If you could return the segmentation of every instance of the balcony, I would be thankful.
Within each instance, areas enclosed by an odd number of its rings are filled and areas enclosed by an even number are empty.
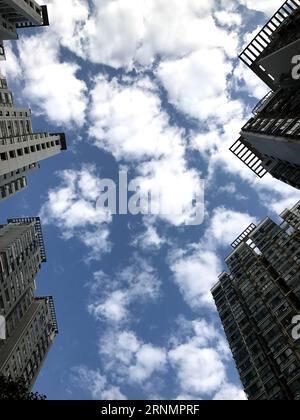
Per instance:
[[[275,79],[263,66],[259,64],[259,60],[265,55],[267,49],[269,48],[273,41],[275,32],[277,31],[289,22],[292,15],[300,9],[300,0],[287,0],[251,42],[243,51],[239,56],[242,61],[251,69],[272,89],[276,89]]]
[[[252,112],[254,116],[255,116],[259,115],[272,99],[273,98],[275,94],[273,91],[269,91],[265,96],[264,98],[259,101],[259,102],[255,107]]]
[[[263,162],[261,158],[252,150],[245,144],[241,136],[234,144],[230,149],[230,151],[244,163],[250,169],[258,176],[262,178],[266,175],[268,171],[263,167]]]

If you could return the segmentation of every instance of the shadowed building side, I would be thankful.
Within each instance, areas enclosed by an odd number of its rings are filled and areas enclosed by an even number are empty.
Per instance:
[[[274,177],[300,190],[300,86],[300,81],[293,78],[293,70],[292,60],[295,55],[299,55],[300,47],[300,0],[287,0],[246,48],[240,56],[243,62],[272,89],[257,105],[253,111],[253,116],[242,129],[240,137],[230,149],[244,164],[261,178],[268,173]]]
[[[48,133],[34,133],[32,127],[31,110],[24,108],[15,108],[12,93],[9,91],[6,80],[3,76],[0,76],[0,201],[11,196],[27,187],[27,177],[28,173],[40,168],[38,162],[57,155],[67,149],[65,134],[61,133],[50,134]]]
[[[37,27],[44,26],[49,26],[49,22],[47,6],[41,6],[34,0],[0,0],[0,59],[5,60],[5,52],[3,44],[3,41],[8,40],[18,40],[18,29]]]
[[[7,224],[0,227],[0,315],[5,321],[5,339],[0,340],[0,373],[14,379],[23,377],[30,389],[34,383],[58,331],[53,299],[52,297],[35,297],[36,278],[41,268],[42,263],[46,262],[46,257],[41,226],[39,218],[28,218],[24,219],[10,219]]]
[[[300,400],[300,340],[293,339],[293,318],[300,314],[300,201],[293,208],[282,213],[283,224],[278,225],[268,218],[264,220],[257,226],[250,226],[233,244],[234,250],[225,260],[230,272],[225,272],[220,275],[218,284],[211,290],[237,367],[246,393],[250,400]]]

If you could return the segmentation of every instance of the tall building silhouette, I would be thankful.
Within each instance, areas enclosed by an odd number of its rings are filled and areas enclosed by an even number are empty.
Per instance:
[[[224,272],[220,275],[218,284],[211,290],[246,393],[250,400],[300,400],[300,340],[296,340],[293,334],[293,318],[300,314],[300,201],[292,209],[284,211],[281,215],[283,222],[279,225],[269,218],[264,219],[257,227],[253,223],[232,243],[233,251],[226,260],[229,272]]]
[[[27,187],[27,174],[30,172],[39,168],[39,162],[43,160],[54,156],[67,149],[65,134],[33,133],[31,117],[31,110],[23,108],[22,109],[14,107],[13,97],[12,93],[8,90],[6,79],[0,75],[0,201],[9,197]]]
[[[1,0],[0,5],[0,59],[5,59],[5,52],[3,44],[3,40],[14,40],[18,39],[18,29],[44,26],[48,26],[49,22],[47,8],[46,6],[40,6],[35,0]]]
[[[34,383],[58,331],[56,316],[52,297],[35,297],[36,278],[41,268],[42,263],[46,262],[46,257],[41,226],[39,218],[11,219],[7,224],[0,227],[0,318],[5,320],[5,337],[0,340],[0,373],[13,379],[23,378],[31,389]]]
[[[241,60],[272,89],[257,105],[253,111],[253,116],[242,129],[240,137],[230,150],[258,176],[263,178],[268,172],[274,177],[300,190],[300,80],[296,80],[293,76],[293,58],[300,54],[300,0],[287,0],[239,56]]]

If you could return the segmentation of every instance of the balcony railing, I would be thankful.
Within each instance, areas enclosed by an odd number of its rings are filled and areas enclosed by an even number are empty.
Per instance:
[[[262,178],[266,175],[268,171],[262,166],[263,162],[260,157],[257,156],[254,151],[250,149],[247,145],[244,144],[243,139],[241,136],[234,144],[230,149],[231,152],[237,157],[250,169],[259,177]]]
[[[249,68],[253,69],[253,65],[259,60],[263,53],[272,41],[272,36],[287,20],[296,10],[300,9],[300,0],[287,0],[268,22],[263,28],[257,35],[243,51],[239,57]],[[256,72],[272,89],[274,86],[274,79],[271,74],[268,74],[265,69],[261,66],[257,66]]]
[[[52,323],[55,334],[58,334],[59,332],[58,325],[55,308],[54,301],[53,297],[51,296],[48,297],[48,302],[50,309],[52,321]]]
[[[30,21],[26,21],[16,22],[16,24],[15,24],[17,29],[27,28],[45,26],[49,26],[49,18],[48,13],[47,6],[41,6],[41,24],[36,24]]]
[[[273,91],[269,91],[265,96],[264,98],[259,101],[259,102],[255,107],[252,112],[255,116],[259,115],[260,113],[271,99],[272,99],[275,94]]]
[[[27,218],[19,218],[9,219],[8,222],[10,224],[29,224],[34,223],[38,241],[39,243],[40,250],[42,261],[42,262],[46,262],[47,260],[44,241],[43,236],[42,230],[41,221],[39,217],[29,217]]]
[[[253,223],[248,226],[248,227],[231,245],[235,250],[242,242],[243,242],[247,239],[250,234],[251,233],[255,230],[257,226]]]

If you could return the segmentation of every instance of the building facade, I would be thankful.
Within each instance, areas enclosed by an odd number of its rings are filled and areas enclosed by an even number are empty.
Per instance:
[[[257,105],[253,111],[253,116],[242,129],[240,137],[230,150],[258,176],[262,177],[269,173],[274,177],[300,190],[300,113],[299,109],[300,97],[300,80],[293,79],[293,57],[300,54],[300,0],[287,0],[242,53],[240,57],[244,63],[272,89]]]
[[[296,341],[293,337],[293,318],[300,314],[300,201],[291,210],[287,210],[281,214],[282,224],[278,225],[268,218],[262,221],[258,226],[252,225],[232,244],[234,251],[226,258],[226,263],[229,269],[229,273],[224,272],[220,275],[218,284],[213,288],[212,293],[246,393],[250,400],[300,400],[300,340]]]
[[[18,39],[18,29],[43,26],[49,26],[49,20],[46,6],[41,6],[34,0],[0,0],[0,59],[5,59],[5,52],[3,44],[3,41],[8,40],[14,40]]]
[[[300,31],[299,27],[300,21],[300,0],[287,0],[266,24],[239,56],[242,61],[246,65],[263,81],[274,91],[293,82],[292,77],[292,57],[299,55],[300,43]]]
[[[39,168],[38,162],[56,155],[67,149],[66,140],[64,133],[53,134],[43,133],[33,133],[30,109],[25,109],[15,108],[12,93],[9,91],[5,77],[0,77],[0,201],[7,198],[27,187],[27,180],[26,175],[30,172]]]
[[[46,257],[41,227],[39,218],[11,219],[7,224],[0,227],[0,315],[5,321],[5,339],[0,340],[0,373],[15,379],[22,377],[31,389],[58,331],[54,305],[52,297],[35,297],[36,278]]]

